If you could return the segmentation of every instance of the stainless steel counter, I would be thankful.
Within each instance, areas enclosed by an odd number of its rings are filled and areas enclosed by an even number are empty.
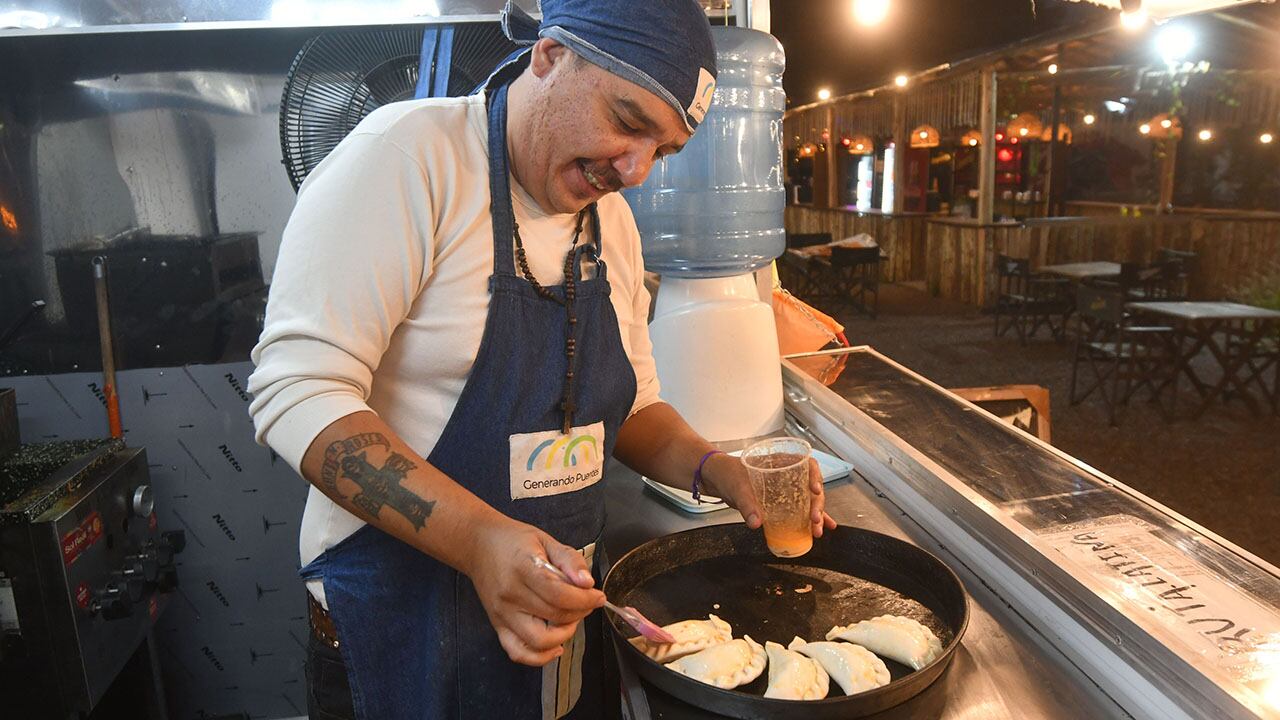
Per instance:
[[[1129,717],[1093,683],[1019,617],[983,583],[857,474],[827,485],[828,512],[838,523],[854,525],[911,541],[937,555],[959,575],[972,599],[970,625],[949,669],[930,689],[905,705],[875,717],[1017,719],[1030,718],[1118,718]],[[610,557],[615,559],[648,539],[705,525],[741,521],[732,509],[699,515],[680,512],[646,489],[637,474],[615,463],[606,472],[606,498],[608,519],[603,540]],[[675,707],[670,699],[648,691],[653,718],[716,717],[696,710]]]

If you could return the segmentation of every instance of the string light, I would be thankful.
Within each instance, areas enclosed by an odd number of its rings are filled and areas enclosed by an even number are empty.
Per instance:
[[[1092,114],[1087,114],[1083,116],[1083,122],[1087,125],[1092,125],[1096,122],[1096,117]]]
[[[1198,137],[1200,141],[1208,141],[1212,139],[1213,135],[1212,131],[1209,129],[1203,129],[1198,132]]]
[[[855,20],[861,25],[869,27],[877,25],[884,21],[890,10],[890,0],[853,0],[853,12]]]
[[[1271,132],[1263,132],[1259,137],[1259,141],[1264,144],[1269,144],[1273,142],[1274,138]]]
[[[1140,125],[1139,130],[1140,134],[1146,135],[1150,133],[1151,129],[1149,124],[1143,123],[1145,124]]]
[[[1144,27],[1147,23],[1149,18],[1145,10],[1140,9],[1134,12],[1122,12],[1120,16],[1120,23],[1123,28],[1129,31],[1136,31]]]
[[[1172,120],[1166,118],[1160,121],[1160,125],[1162,128],[1167,129],[1171,128],[1173,124]]]
[[[1162,29],[1157,36],[1155,42],[1157,52],[1167,65],[1185,59],[1195,45],[1195,36],[1186,26],[1178,24],[1169,24]]]
[[[818,90],[817,96],[819,100],[824,101],[828,100],[831,96],[831,91],[827,88],[822,88]]]
[[[1056,63],[1051,63],[1047,69],[1049,74],[1054,75],[1052,74],[1057,74],[1059,68]]]
[[[904,74],[899,74],[894,78],[894,82],[896,86],[900,88],[905,87],[908,83],[908,77]]]

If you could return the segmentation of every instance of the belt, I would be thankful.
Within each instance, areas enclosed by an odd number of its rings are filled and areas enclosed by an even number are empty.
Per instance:
[[[321,641],[335,649],[339,647],[338,635],[330,613],[324,608],[320,604],[311,593],[307,591],[308,613],[312,633]]]

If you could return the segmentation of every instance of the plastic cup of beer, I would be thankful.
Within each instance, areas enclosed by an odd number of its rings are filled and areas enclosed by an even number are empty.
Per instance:
[[[767,546],[774,555],[785,558],[802,556],[812,548],[813,540],[810,521],[809,461],[811,452],[810,445],[803,440],[790,437],[776,437],[760,441],[747,448],[740,454],[763,512],[763,530]]]

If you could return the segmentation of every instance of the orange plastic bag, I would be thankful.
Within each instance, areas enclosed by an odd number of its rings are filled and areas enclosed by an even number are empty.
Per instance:
[[[844,327],[829,316],[807,304],[783,288],[775,287],[773,291],[772,302],[778,338],[780,355],[811,352],[818,350],[833,342],[843,345],[847,345],[843,335]]]

